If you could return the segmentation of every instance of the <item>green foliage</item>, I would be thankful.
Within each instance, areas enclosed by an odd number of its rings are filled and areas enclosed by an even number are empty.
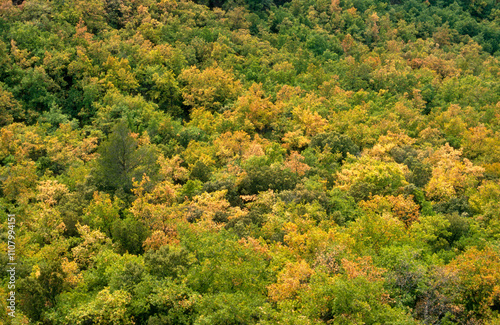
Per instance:
[[[341,155],[341,160],[346,158],[349,153],[354,156],[359,154],[359,148],[348,136],[340,134],[334,132],[329,134],[321,134],[314,136],[311,140],[310,146],[314,148],[317,147],[322,151],[326,146],[333,154],[340,153]]]
[[[116,290],[110,293],[110,289],[107,287],[97,293],[97,294],[93,300],[85,304],[82,304],[72,310],[66,317],[75,320],[75,324],[84,324],[90,321],[97,320],[97,324],[107,324],[111,323],[122,324],[134,324],[131,319],[131,315],[127,311],[127,307],[131,301],[131,297],[129,293],[121,290]]]
[[[342,170],[338,175],[338,183],[340,187],[348,191],[351,196],[358,200],[365,200],[372,195],[380,194],[381,195],[387,195],[397,193],[401,188],[407,184],[405,177],[405,169],[399,164],[388,162],[389,163],[374,160],[370,162],[368,158],[363,159],[346,164]]]
[[[96,228],[110,236],[113,223],[120,218],[119,211],[120,213],[120,208],[123,204],[120,199],[116,198],[112,202],[108,194],[101,194],[95,191],[93,200],[88,206],[86,210],[85,221],[94,228]]]
[[[201,192],[201,191],[203,187],[203,183],[199,180],[188,180],[184,185],[180,191],[180,195],[182,198],[191,199],[195,196],[202,193]]]
[[[500,63],[500,9],[497,1],[275,0],[198,0],[108,0],[4,1],[0,14],[0,216],[0,244],[6,252],[12,229],[6,214],[16,213],[16,323],[73,324],[499,324],[498,241],[500,237]],[[2,297],[6,295],[9,276],[3,267],[0,277]],[[7,254],[0,261],[6,266]]]
[[[248,248],[240,246],[235,238],[225,231],[221,231],[220,234],[214,234],[206,233],[202,236],[187,233],[183,243],[190,252],[195,252],[197,262],[190,268],[186,278],[190,287],[192,287],[196,292],[213,294],[225,292],[228,293],[245,292],[249,295],[262,296],[266,290],[263,285],[267,284],[269,275],[266,266],[267,263],[263,256]]]
[[[119,246],[119,252],[128,252],[132,254],[139,254],[143,252],[143,242],[147,237],[149,232],[147,228],[139,221],[135,220],[131,217],[128,217],[124,219],[116,219],[111,226],[111,237]]]
[[[38,321],[46,321],[47,313],[47,307],[51,307],[55,306],[58,295],[68,288],[64,278],[64,272],[62,263],[64,252],[68,245],[64,242],[58,242],[48,247],[30,263],[32,266],[31,274],[26,274],[15,284],[19,295],[16,299],[26,315],[31,319]],[[19,271],[24,270],[21,267]]]
[[[193,254],[183,247],[165,245],[161,247],[156,251],[149,250],[144,256],[145,263],[149,268],[151,274],[162,278],[165,277],[176,278],[186,274],[189,268],[196,260]]]
[[[149,316],[147,320],[147,325],[166,324],[193,324],[196,315],[194,308],[199,300],[199,296],[185,285],[166,280],[165,282],[159,282],[157,287],[153,288],[150,298],[152,310],[155,310],[154,314]]]
[[[247,293],[237,292],[233,293],[221,292],[223,293],[205,295],[197,307],[198,316],[193,324],[257,324],[259,319],[265,317],[265,313],[263,310],[262,306],[266,304],[264,297],[249,295]]]
[[[387,301],[384,301],[382,283],[380,282],[372,282],[362,277],[358,277],[349,279],[345,277],[337,277],[333,279],[324,279],[319,275],[311,280],[311,292],[305,294],[303,299],[306,301],[304,312],[312,317],[336,324],[350,324],[354,323],[375,324],[381,323],[394,324],[417,324],[403,310],[391,307]]]
[[[428,280],[428,266],[423,257],[422,251],[409,246],[391,246],[381,250],[379,258],[379,263],[382,267],[386,268],[388,273],[386,275],[387,280],[386,285],[391,293],[391,296],[394,297],[398,305],[406,306],[414,308],[418,297],[427,289],[426,287]]]
[[[252,157],[245,162],[246,177],[240,182],[238,189],[239,192],[244,195],[258,194],[260,192],[266,191],[270,189],[276,191],[280,191],[292,189],[297,184],[298,178],[297,174],[287,168],[279,164],[269,164],[272,162],[277,161],[279,162],[282,158],[280,153],[271,148],[268,151],[268,157],[263,156],[257,157]]]
[[[417,242],[427,243],[433,252],[450,249],[450,246],[454,237],[458,235],[451,232],[451,222],[445,217],[441,215],[434,215],[432,216],[426,216],[421,218],[419,223],[414,225],[414,230],[413,232]]]
[[[137,182],[142,179],[143,175],[149,175],[154,176],[156,168],[156,160],[155,153],[152,147],[145,145],[139,147],[136,140],[131,135],[129,130],[124,122],[119,122],[113,129],[107,140],[101,144],[99,149],[100,157],[97,161],[97,166],[95,171],[95,175],[97,183],[101,188],[108,191],[127,194],[131,191],[134,178]]]

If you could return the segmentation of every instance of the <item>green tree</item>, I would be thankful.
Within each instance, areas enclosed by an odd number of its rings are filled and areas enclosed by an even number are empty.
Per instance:
[[[97,183],[103,190],[120,193],[129,194],[133,186],[133,178],[137,181],[141,180],[144,175],[154,176],[157,170],[156,159],[156,154],[152,146],[148,145],[139,146],[137,141],[131,134],[128,128],[124,122],[119,122],[113,129],[107,140],[101,144],[98,151],[100,155],[97,161],[97,165],[94,173]]]

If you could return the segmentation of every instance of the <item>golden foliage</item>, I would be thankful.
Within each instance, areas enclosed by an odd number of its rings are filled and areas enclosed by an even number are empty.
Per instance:
[[[478,178],[482,176],[485,169],[479,166],[474,166],[472,162],[467,159],[461,159],[462,150],[456,150],[447,144],[437,150],[426,160],[433,165],[432,177],[425,188],[426,194],[430,199],[437,200],[445,200],[463,193],[467,189],[476,186],[478,182]]]
[[[271,300],[276,301],[282,301],[294,298],[299,291],[307,288],[309,278],[314,274],[314,270],[310,267],[306,261],[301,260],[297,262],[288,262],[278,276],[277,282],[268,286],[268,294]]]

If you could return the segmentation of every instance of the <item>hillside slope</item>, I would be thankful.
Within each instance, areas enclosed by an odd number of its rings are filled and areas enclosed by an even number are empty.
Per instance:
[[[177,1],[171,0],[29,0],[16,2],[1,0],[0,11],[0,202],[2,237],[1,309],[11,312],[9,299],[15,291],[15,319],[6,312],[0,315],[1,322],[16,324],[494,324],[500,322],[500,4],[495,0],[474,1],[282,0]],[[14,279],[7,270],[16,262]]]

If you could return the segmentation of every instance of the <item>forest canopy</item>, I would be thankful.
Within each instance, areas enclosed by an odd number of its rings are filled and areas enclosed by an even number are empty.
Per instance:
[[[0,322],[7,324],[411,324],[496,324],[500,322],[500,7],[498,0],[467,1],[375,0],[51,0],[0,0],[0,157],[1,285]],[[8,314],[10,291],[15,291],[15,318]],[[7,267],[16,261],[14,289]]]

